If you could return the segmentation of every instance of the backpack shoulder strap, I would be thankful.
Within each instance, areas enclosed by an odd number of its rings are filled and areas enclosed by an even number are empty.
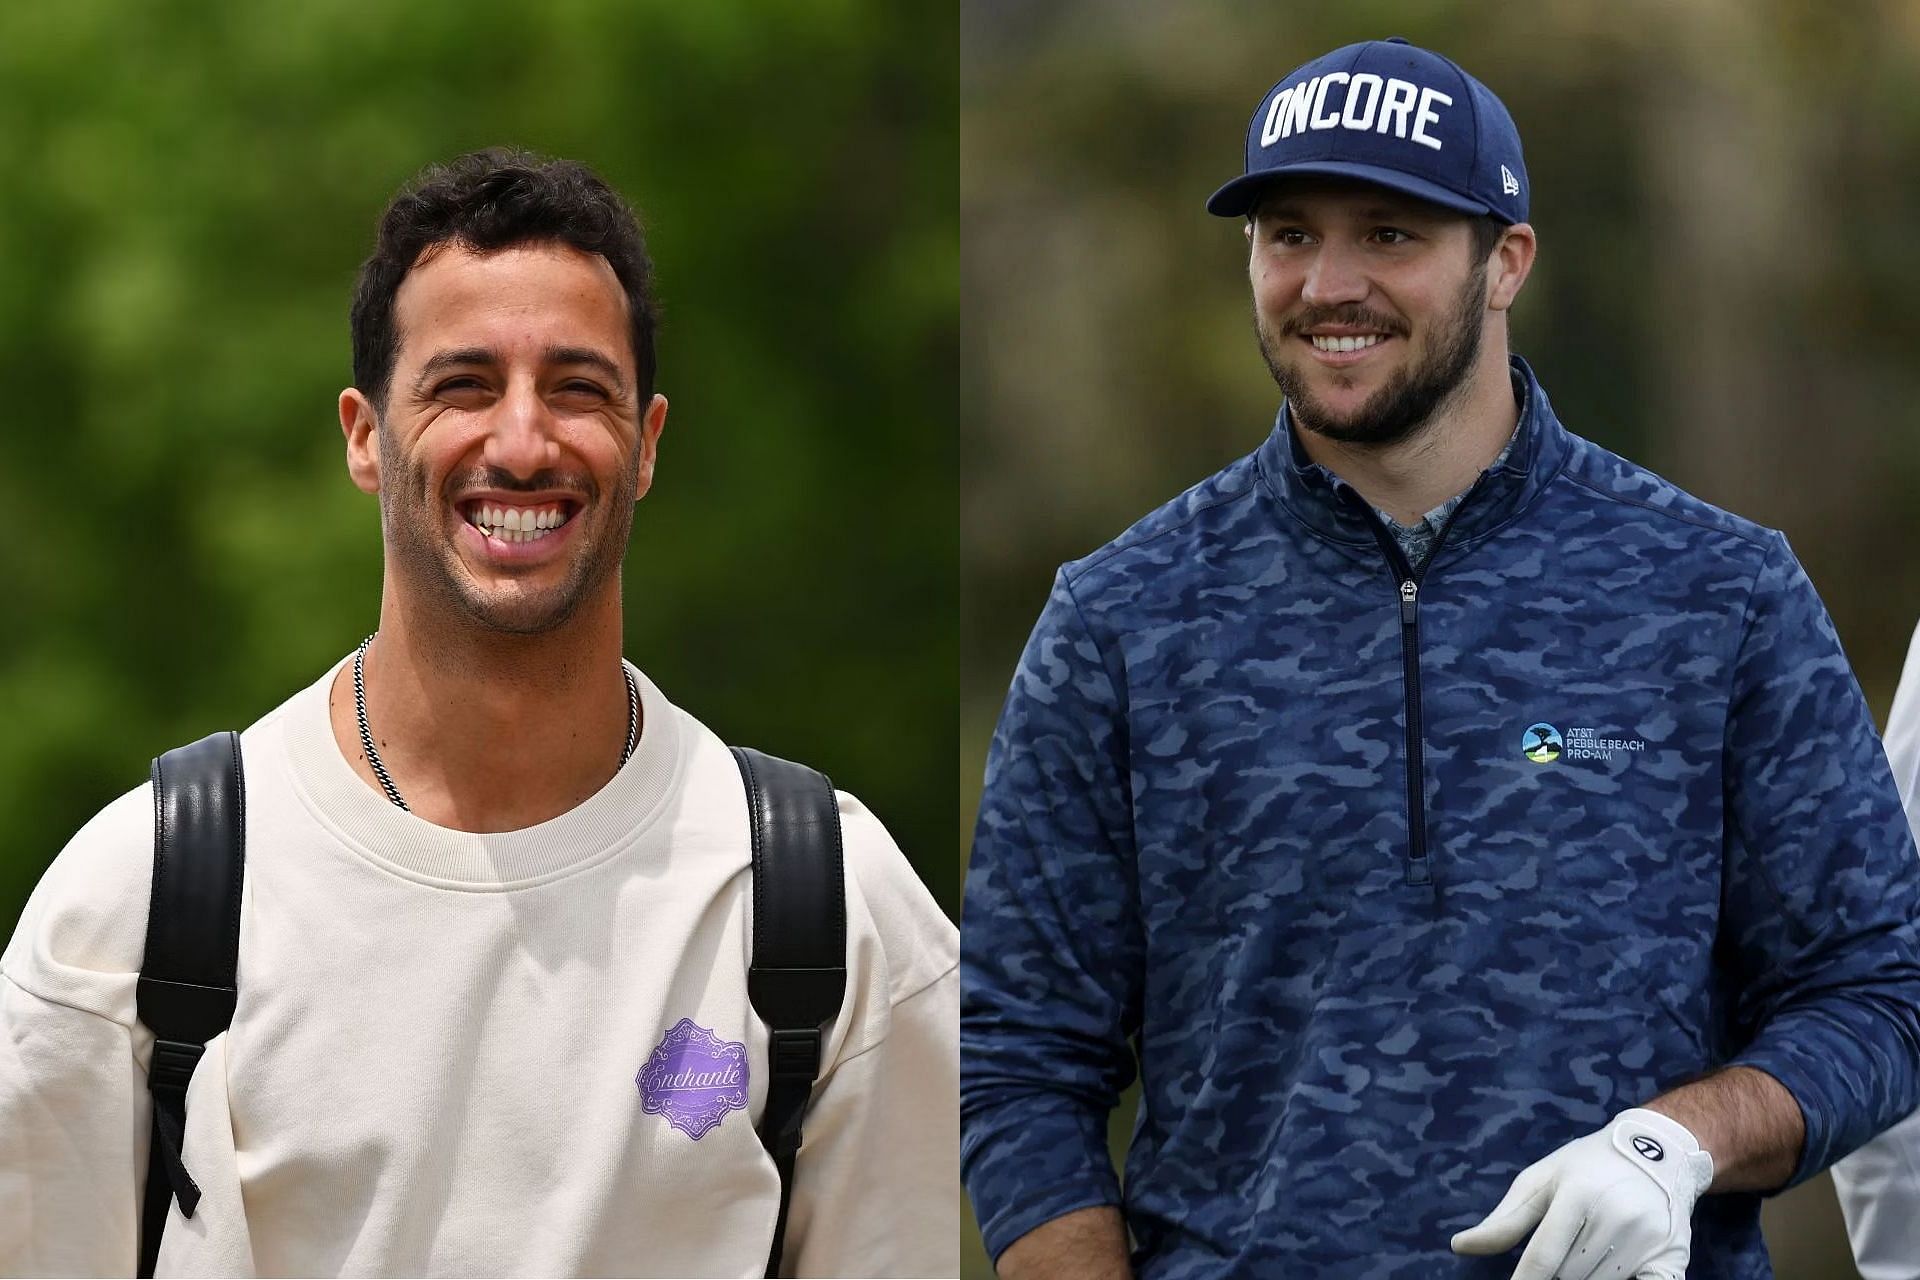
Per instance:
[[[817,770],[746,748],[732,747],[747,792],[752,838],[752,955],[748,986],[751,1003],[770,1029],[769,1084],[760,1135],[780,1174],[780,1201],[766,1275],[778,1276],[790,1201],[794,1159],[801,1142],[802,1123],[821,1058],[822,1026],[837,1014],[844,996],[846,935],[843,857],[839,812],[831,781]]]
[[[244,861],[244,793],[239,734],[225,731],[165,753],[153,761],[154,857],[146,946],[137,992],[138,1017],[155,1035],[148,1078],[153,1118],[141,1232],[140,1276],[152,1276],[171,1198],[178,1197],[183,1215],[192,1217],[201,1194],[182,1162],[187,1085],[208,1041],[228,1027],[233,1016]]]

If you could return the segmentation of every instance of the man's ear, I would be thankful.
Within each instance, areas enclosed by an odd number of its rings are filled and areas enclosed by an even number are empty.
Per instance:
[[[638,473],[635,495],[636,501],[649,491],[653,478],[659,439],[664,429],[668,408],[668,401],[664,395],[656,393],[652,397],[641,417],[638,444]]]
[[[1489,293],[1488,306],[1491,311],[1506,311],[1512,306],[1529,274],[1534,261],[1537,247],[1534,230],[1527,223],[1517,223],[1506,228],[1490,257],[1488,275]]]
[[[378,415],[368,398],[359,389],[350,387],[341,392],[338,402],[339,421],[345,438],[347,467],[351,478],[357,487],[370,494],[380,492],[380,472]]]

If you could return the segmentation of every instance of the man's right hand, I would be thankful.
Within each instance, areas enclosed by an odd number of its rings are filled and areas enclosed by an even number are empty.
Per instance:
[[[1128,1239],[1120,1212],[1112,1206],[1099,1206],[1072,1211],[1035,1228],[1008,1245],[998,1260],[997,1271],[1002,1280],[1131,1280]]]

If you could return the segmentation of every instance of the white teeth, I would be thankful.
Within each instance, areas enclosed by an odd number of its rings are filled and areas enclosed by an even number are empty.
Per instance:
[[[1317,349],[1330,352],[1347,352],[1364,349],[1375,345],[1382,340],[1382,335],[1338,336],[1310,335],[1310,340]]]
[[[568,518],[561,507],[529,509],[483,505],[474,510],[468,520],[486,534],[502,542],[516,543],[536,540],[566,522]]]

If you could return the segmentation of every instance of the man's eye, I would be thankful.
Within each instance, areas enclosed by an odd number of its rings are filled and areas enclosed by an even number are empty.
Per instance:
[[[606,396],[605,390],[596,384],[575,380],[561,385],[557,390],[561,394],[576,399],[604,400]]]
[[[469,376],[460,376],[445,380],[435,388],[435,394],[442,394],[468,392],[483,389],[483,384],[476,378]]]
[[[1376,230],[1375,238],[1385,244],[1397,244],[1409,242],[1413,237],[1408,233],[1397,228],[1383,227]]]
[[[1280,227],[1273,235],[1272,239],[1277,243],[1289,246],[1297,246],[1306,244],[1309,240],[1309,236],[1304,230],[1293,227]]]

